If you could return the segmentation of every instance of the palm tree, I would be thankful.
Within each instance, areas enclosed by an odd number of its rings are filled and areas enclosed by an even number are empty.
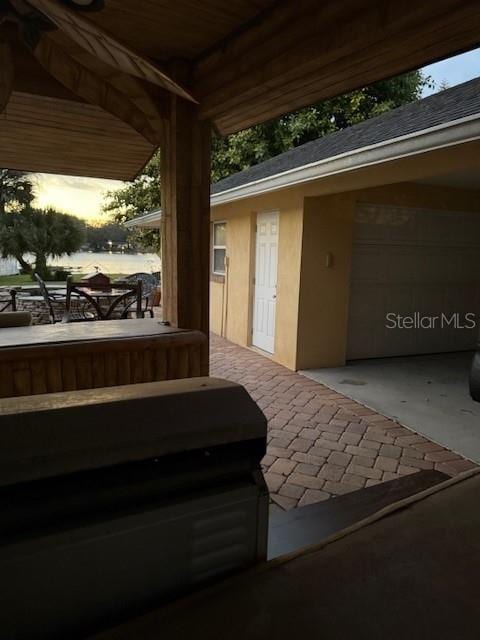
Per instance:
[[[20,263],[26,273],[36,272],[43,277],[48,277],[47,257],[58,257],[65,254],[69,255],[80,248],[85,238],[84,224],[78,219],[73,216],[59,212],[51,208],[43,210],[26,207],[22,210],[5,212],[1,217],[0,230],[0,253],[3,257],[14,256]],[[34,257],[33,265],[29,264],[25,258],[27,254]]]

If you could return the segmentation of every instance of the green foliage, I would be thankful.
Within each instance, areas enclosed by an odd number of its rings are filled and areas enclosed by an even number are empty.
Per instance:
[[[112,244],[127,243],[127,229],[117,222],[111,222],[111,223],[96,225],[86,225],[86,242],[90,249],[94,251],[101,251],[109,248],[110,241]]]
[[[65,254],[69,255],[80,248],[85,238],[85,232],[83,223],[73,216],[59,212],[51,208],[41,210],[28,207],[19,211],[7,211],[0,216],[0,251],[3,257],[13,256],[19,261],[24,271],[28,273],[35,271],[43,277],[48,277],[47,257],[58,257]],[[27,256],[33,256],[34,260],[33,264],[29,264]]]
[[[423,87],[431,84],[431,80],[422,76],[421,72],[416,71],[398,77],[383,81],[351,93],[318,103],[312,106],[240,132],[224,138],[214,136],[213,141],[212,166],[212,181],[215,182],[232,174],[264,161],[289,149],[360,122],[402,105],[420,98]]]
[[[4,213],[8,210],[17,210],[30,205],[34,198],[34,188],[28,173],[6,169],[0,169],[0,215]]]
[[[61,282],[66,281],[69,276],[73,273],[69,270],[64,268],[57,268],[50,272],[51,280],[57,282]]]
[[[111,216],[116,223],[122,224],[126,221],[160,207],[160,188],[159,184],[160,170],[160,154],[156,153],[142,172],[134,181],[127,183],[122,189],[107,193],[103,211]],[[160,234],[158,230],[149,230],[133,229],[128,231],[129,241],[150,250],[158,251],[160,244]]]

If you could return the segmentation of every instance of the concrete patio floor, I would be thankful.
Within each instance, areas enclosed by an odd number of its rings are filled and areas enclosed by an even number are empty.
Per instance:
[[[354,361],[343,367],[302,372],[307,376],[395,420],[401,424],[466,457],[480,463],[480,403],[474,402],[469,395],[469,373],[473,355],[470,351],[422,356],[388,358]]]
[[[243,384],[268,418],[268,449],[262,463],[272,500],[284,509],[318,502],[368,486],[410,474],[422,469],[436,469],[452,476],[475,466],[475,464],[352,399],[300,374],[291,371],[252,350],[237,346],[217,336],[211,335],[211,375],[228,379]]]

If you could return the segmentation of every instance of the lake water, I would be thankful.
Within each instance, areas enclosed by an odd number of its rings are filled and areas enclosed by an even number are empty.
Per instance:
[[[97,269],[103,273],[130,274],[138,272],[145,272],[149,273],[161,270],[161,262],[159,256],[153,253],[135,254],[127,254],[103,252],[76,252],[69,256],[65,255],[55,259],[49,259],[47,264],[54,266],[58,266],[74,268],[78,273],[90,273]]]

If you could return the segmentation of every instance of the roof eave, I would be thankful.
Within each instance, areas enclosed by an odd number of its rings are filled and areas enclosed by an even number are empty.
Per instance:
[[[480,113],[433,127],[357,149],[312,163],[298,167],[211,195],[211,203],[212,207],[308,182],[407,157],[413,156],[443,148],[480,139]]]
[[[162,213],[162,209],[157,209],[137,217],[131,220],[126,221],[123,225],[127,228],[133,228],[137,227],[142,228],[158,229],[161,225]]]

